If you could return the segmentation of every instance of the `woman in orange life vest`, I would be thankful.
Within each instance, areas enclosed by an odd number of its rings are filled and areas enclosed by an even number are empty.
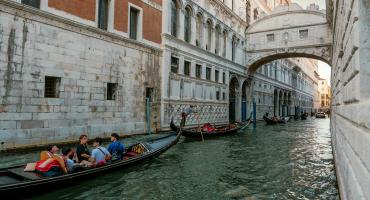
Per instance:
[[[37,172],[46,177],[51,177],[63,174],[68,172],[66,166],[66,161],[56,154],[59,150],[59,148],[55,145],[49,145],[47,151],[42,151],[40,156],[40,160],[36,163],[35,170]]]

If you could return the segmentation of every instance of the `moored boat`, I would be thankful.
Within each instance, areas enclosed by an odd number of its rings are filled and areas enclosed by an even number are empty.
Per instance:
[[[162,153],[177,143],[181,135],[180,128],[179,131],[170,134],[166,136],[149,141],[139,143],[129,146],[126,150],[126,154],[123,160],[113,162],[100,167],[92,168],[80,168],[71,173],[54,177],[43,177],[35,172],[24,172],[25,165],[21,165],[7,168],[0,169],[0,195],[3,197],[10,197],[14,198],[27,196],[28,197],[38,194],[48,192],[53,189],[58,188],[59,185],[63,186],[83,180],[104,173],[111,172],[114,170],[124,169],[128,167],[150,159]]]
[[[186,137],[195,138],[200,138],[205,137],[203,138],[211,137],[224,136],[232,134],[237,132],[241,129],[249,125],[249,123],[241,123],[237,122],[239,123],[235,123],[217,126],[213,126],[213,130],[208,129],[208,131],[203,131],[204,126],[200,128],[197,127],[185,129],[182,130],[182,135]],[[171,126],[170,124],[171,129],[175,131],[179,130],[179,129],[171,120]]]

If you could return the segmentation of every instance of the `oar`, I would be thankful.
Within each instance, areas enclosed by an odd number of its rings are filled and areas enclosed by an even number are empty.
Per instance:
[[[202,128],[201,130],[200,125],[199,114],[198,117],[198,130],[200,130],[201,137],[202,139],[203,144],[204,142],[204,137],[203,139]]]

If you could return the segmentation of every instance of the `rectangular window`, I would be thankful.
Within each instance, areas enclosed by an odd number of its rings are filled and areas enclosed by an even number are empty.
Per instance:
[[[224,91],[222,94],[222,98],[225,102],[226,98],[226,95]]]
[[[108,0],[99,0],[98,21],[98,28],[105,30],[107,30],[108,22]]]
[[[266,35],[267,37],[267,41],[269,42],[273,42],[274,40],[274,34],[268,34]]]
[[[32,7],[37,8],[39,9],[40,7],[40,0],[22,0],[21,3]]]
[[[107,83],[107,100],[116,100],[116,96],[117,88],[118,84],[116,83]]]
[[[215,82],[219,82],[219,71],[217,70],[215,70]]]
[[[206,70],[206,80],[211,80],[211,68],[207,67]]]
[[[138,30],[139,17],[139,13],[140,11],[132,7],[130,7],[130,28],[129,32],[130,31],[129,35],[131,39],[137,40]]]
[[[216,100],[220,100],[220,91],[216,91]]]
[[[46,98],[59,98],[59,90],[61,78],[59,77],[45,76],[44,96]]]
[[[196,78],[201,78],[202,70],[202,66],[197,64],[196,67]]]
[[[184,75],[190,76],[191,63],[189,61],[185,61],[184,64]]]
[[[223,72],[223,76],[222,79],[224,85],[226,82],[226,74],[227,73]]]
[[[171,57],[171,72],[174,73],[178,73],[179,65],[179,59],[175,57]]]
[[[304,29],[306,30],[299,30],[299,35],[301,39],[308,38],[308,29]]]

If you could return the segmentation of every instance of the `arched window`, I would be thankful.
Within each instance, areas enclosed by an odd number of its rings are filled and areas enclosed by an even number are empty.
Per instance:
[[[219,25],[217,25],[215,29],[216,30],[215,39],[215,54],[218,55],[219,55],[220,51],[220,45],[221,33],[221,29]]]
[[[207,23],[207,35],[206,46],[206,50],[210,50],[211,49],[212,33],[212,24],[211,20],[208,20]]]
[[[236,37],[234,36],[233,35],[232,42],[232,61],[235,61],[236,56],[237,42],[238,42]]]
[[[196,30],[197,28],[196,33],[196,46],[200,47],[202,42],[203,26],[203,18],[201,14],[198,14],[196,18]]]
[[[177,33],[178,19],[178,13],[179,15],[178,8],[179,8],[178,4],[176,0],[171,0],[171,35],[177,37]]]
[[[185,22],[184,27],[184,37],[186,38],[184,38],[186,42],[190,42],[191,40],[191,9],[188,7],[186,7],[185,10],[185,14],[184,19],[185,17],[184,24]]]
[[[223,31],[223,54],[222,52],[223,57],[226,57],[227,49],[227,31],[225,31],[227,30]]]

